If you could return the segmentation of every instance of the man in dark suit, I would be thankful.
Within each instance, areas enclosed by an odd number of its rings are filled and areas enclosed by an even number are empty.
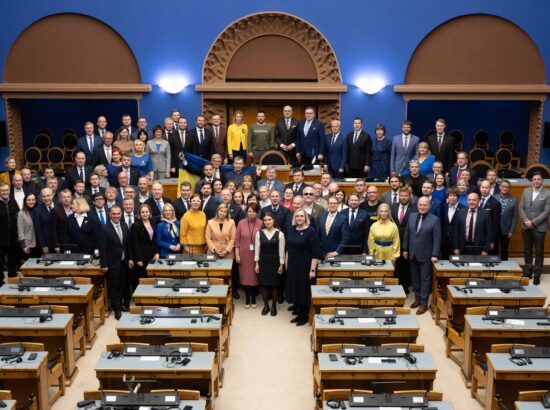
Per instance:
[[[422,185],[422,196],[427,197],[430,202],[430,212],[436,216],[440,219],[441,217],[441,209],[442,205],[440,201],[432,197],[432,194],[435,188],[433,181],[425,180]]]
[[[22,169],[21,170],[21,175],[23,182],[23,189],[25,193],[25,194],[34,193],[38,195],[39,191],[37,184],[32,180],[32,174],[29,168],[24,168]]]
[[[50,188],[43,188],[41,194],[42,202],[37,203],[33,214],[33,221],[37,243],[38,246],[44,254],[52,252],[54,248],[51,230],[51,213],[55,205],[53,202],[53,194]]]
[[[201,189],[203,183],[206,182],[212,184],[214,179],[214,169],[212,163],[208,162],[203,165],[202,175],[201,179],[199,179],[195,185],[194,193],[200,193],[200,187]]]
[[[153,182],[151,188],[152,196],[144,202],[146,204],[150,206],[152,211],[152,217],[160,220],[165,203],[170,203],[172,202],[170,198],[163,196],[164,190],[163,185],[159,182]]]
[[[99,136],[94,135],[94,126],[92,122],[86,122],[84,126],[85,134],[84,136],[77,139],[76,151],[84,152],[85,155],[86,165],[92,166],[95,162],[94,156],[93,154],[96,146],[101,145],[102,141]]]
[[[290,105],[283,106],[283,118],[277,120],[275,127],[275,140],[278,145],[279,149],[284,154],[291,166],[296,166],[297,161],[296,158],[296,144],[298,120],[293,117],[293,111]]]
[[[89,177],[92,172],[92,167],[86,164],[86,153],[80,151],[75,154],[75,165],[68,168],[65,175],[64,188],[72,191],[77,180],[88,181]],[[89,182],[84,185],[89,187]]]
[[[201,195],[201,210],[206,214],[207,220],[216,217],[218,204],[220,203],[216,199],[212,197],[212,184],[208,183],[209,182],[204,182],[202,186],[200,191]],[[232,198],[232,195],[230,195],[230,199],[229,198],[228,207],[231,202]],[[234,213],[236,212],[234,209]],[[229,191],[230,194],[232,193]],[[229,216],[232,217],[232,215]]]
[[[240,206],[232,202],[233,197],[232,192],[227,189],[221,190],[221,197],[222,203],[226,204],[229,208],[229,212],[230,218],[234,220],[236,226],[239,222],[246,217],[245,213]]]
[[[221,125],[221,119],[220,115],[216,114],[211,117],[211,124],[210,129],[212,133],[213,139],[213,153],[220,155],[222,159],[223,163],[227,164],[227,130],[225,126]]]
[[[491,225],[492,237],[490,241],[490,254],[494,255],[498,254],[498,239],[500,235],[500,224],[502,209],[500,202],[490,194],[491,185],[488,180],[485,180],[480,183],[479,190],[481,195],[480,200],[479,208],[489,212],[491,221]]]
[[[172,204],[174,207],[176,214],[176,219],[179,221],[185,213],[189,210],[190,206],[191,186],[190,182],[186,181],[183,181],[180,186],[180,197],[175,200]]]
[[[196,127],[190,130],[188,134],[192,141],[193,147],[192,153],[201,157],[208,160],[213,153],[213,138],[212,131],[205,128],[206,120],[203,115],[199,115],[196,119]]]
[[[501,192],[495,194],[494,197],[501,205],[500,230],[499,240],[501,260],[508,260],[508,251],[510,238],[514,236],[518,220],[518,202],[516,198],[510,195],[510,191],[511,183],[507,180],[502,180],[499,185],[499,191]]]
[[[170,172],[173,177],[177,177],[178,173],[178,164],[180,160],[179,154],[183,152],[192,152],[193,146],[193,140],[189,137],[187,127],[187,117],[180,117],[178,120],[178,125],[176,131],[169,140],[171,159],[171,167]]]
[[[468,208],[459,210],[455,218],[455,232],[453,244],[455,255],[488,255],[490,248],[490,243],[492,236],[491,218],[488,212],[479,208],[479,195],[473,192],[468,195]]]
[[[172,139],[177,137],[178,133],[176,129],[177,127],[174,122],[174,120],[170,117],[166,117],[164,120],[164,131],[163,135],[165,140],[168,141],[172,138]]]
[[[96,226],[100,227],[109,221],[109,212],[105,205],[106,201],[104,193],[100,192],[92,195],[92,205],[88,214],[89,217],[95,220]]]
[[[89,176],[88,180],[90,185],[90,186],[85,188],[85,195],[86,195],[91,198],[95,193],[99,192],[104,193],[105,189],[99,186],[99,176],[96,174],[92,172]]]
[[[126,291],[126,287],[129,286],[128,279],[126,273],[126,267],[128,228],[124,221],[122,221],[122,210],[120,206],[116,205],[110,208],[110,221],[101,227],[101,231],[99,237],[99,242],[100,262],[102,271],[106,274],[108,282],[109,298],[114,311],[116,320],[120,320],[123,303],[128,301],[123,301],[123,296]]]
[[[349,133],[347,137],[348,154],[347,155],[347,176],[353,178],[364,178],[367,174],[370,168],[371,162],[371,157],[372,145],[371,136],[366,132],[362,130],[362,118],[356,117],[353,121],[353,125],[354,131]]]
[[[344,253],[349,240],[349,226],[347,218],[338,212],[338,200],[334,197],[329,197],[327,205],[328,211],[321,214],[318,228],[321,247],[321,253],[326,257],[333,257]]]
[[[285,189],[285,184],[277,179],[276,167],[272,165],[268,165],[266,171],[266,178],[262,179],[257,182],[257,186],[258,190],[261,186],[266,186],[269,191],[274,190],[278,191],[283,196]],[[261,168],[258,167],[257,172],[258,178],[261,174]]]
[[[106,131],[102,139],[102,144],[95,146],[93,155],[94,157],[94,166],[101,164],[106,167],[110,164],[112,160],[113,138],[113,133],[109,131]]]
[[[276,225],[282,232],[286,231],[289,221],[291,217],[290,211],[284,206],[280,205],[280,200],[281,196],[278,190],[271,190],[270,195],[271,205],[265,207],[261,209],[260,216],[261,220],[267,213],[271,213],[275,220]]]
[[[340,213],[347,219],[349,227],[349,238],[346,251],[347,254],[361,254],[363,250],[367,237],[366,229],[368,217],[366,211],[359,208],[359,196],[354,192],[349,195],[348,200],[348,208],[342,210]]]
[[[455,162],[455,143],[453,137],[450,135],[445,133],[446,123],[444,119],[440,118],[436,120],[435,127],[437,133],[427,136],[427,142],[432,155],[434,155],[436,160],[441,162],[443,166],[443,172],[446,173],[452,166]]]
[[[99,138],[103,138],[106,132],[108,132],[107,127],[107,120],[105,116],[102,115],[97,118],[96,124],[96,128],[97,127],[94,132],[95,135],[101,137]]]
[[[490,195],[495,196],[499,194],[500,193],[499,184],[497,181],[497,175],[496,171],[492,169],[488,169],[486,173],[485,178],[490,184]]]
[[[416,314],[420,315],[426,312],[428,308],[428,302],[432,287],[432,264],[437,262],[440,250],[441,238],[441,227],[439,219],[434,215],[429,212],[430,206],[429,198],[423,197],[418,200],[418,212],[411,215],[405,230],[403,248],[403,258],[410,260],[411,268],[411,280],[415,296],[415,300],[410,307],[414,308],[418,307]]]
[[[477,186],[477,177],[474,170],[468,167],[468,154],[462,151],[457,153],[457,157],[456,161],[457,165],[450,168],[448,172],[449,185],[453,187],[457,185],[457,182],[460,178],[462,171],[467,170],[470,172],[471,179],[470,180],[470,185]]]
[[[443,260],[448,260],[450,255],[453,253],[453,244],[455,232],[455,219],[457,212],[466,207],[458,202],[459,194],[457,188],[452,187],[448,189],[446,194],[447,202],[442,205],[441,217],[442,231],[442,241],[441,254]]]
[[[118,170],[113,173],[113,177],[112,178],[116,186],[118,179],[118,174],[122,172],[126,173],[128,177],[128,184],[132,186],[137,186],[140,176],[139,170],[131,167],[131,154],[123,154],[121,162],[122,162],[122,167]]]
[[[401,187],[399,190],[399,198],[397,203],[390,205],[392,218],[399,230],[401,250],[401,256],[396,259],[395,268],[395,276],[399,279],[399,283],[403,286],[404,290],[408,294],[411,281],[410,270],[410,263],[402,256],[403,248],[403,244],[405,231],[410,215],[417,210],[411,199],[411,195],[410,190],[406,187]]]
[[[323,155],[324,151],[325,133],[325,126],[321,121],[315,118],[315,110],[311,107],[307,107],[305,110],[305,119],[300,121],[297,126],[296,153],[297,160],[301,161],[302,164],[311,164],[324,159]]]
[[[2,181],[0,184],[0,226],[2,226],[2,233],[0,236],[0,284],[4,285],[4,258],[7,257],[8,263],[8,277],[16,277],[17,261],[20,250],[18,239],[17,220],[18,206],[15,200],[10,197],[10,186]]]
[[[53,244],[55,252],[58,253],[62,252],[64,249],[71,250],[71,246],[67,247],[65,246],[73,244],[68,244],[69,240],[67,222],[68,215],[72,214],[71,206],[72,198],[71,190],[65,189],[60,192],[60,201],[51,212],[51,231]]]
[[[287,183],[285,187],[285,189],[289,188],[293,190],[294,194],[294,196],[298,195],[302,195],[304,188],[310,186],[304,182],[304,175],[302,170],[296,169],[298,170],[294,170],[293,175],[293,183]]]
[[[343,178],[347,161],[348,149],[348,142],[346,137],[341,133],[339,120],[331,120],[331,133],[325,136],[325,149],[324,153],[325,159],[325,168],[330,173],[333,178]]]

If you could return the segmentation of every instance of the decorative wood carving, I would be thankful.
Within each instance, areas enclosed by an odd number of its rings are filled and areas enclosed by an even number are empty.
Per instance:
[[[15,157],[17,164],[24,164],[23,136],[22,129],[21,112],[19,104],[15,101],[7,98],[6,102],[7,122],[8,140],[8,144],[10,155]]]
[[[204,99],[203,104],[203,113],[206,117],[207,121],[209,121],[213,115],[220,115],[222,125],[228,123],[227,112],[227,106],[225,102],[221,100]]]
[[[535,163],[538,163],[540,158],[542,128],[543,102],[539,101],[534,101],[530,103],[529,120],[529,128],[528,149],[526,165],[527,167]]]
[[[335,100],[333,101],[320,101],[318,104],[318,118],[324,123],[327,133],[330,126],[331,120],[336,119],[340,120],[340,100]]]

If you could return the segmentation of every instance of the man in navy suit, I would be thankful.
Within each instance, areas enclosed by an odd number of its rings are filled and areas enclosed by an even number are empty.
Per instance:
[[[97,127],[94,133],[96,135],[100,137],[101,138],[103,138],[106,132],[108,132],[107,127],[107,120],[105,116],[102,115],[97,118],[97,122],[96,123]]]
[[[279,191],[275,190],[271,190],[270,195],[271,205],[262,208],[260,214],[260,219],[262,219],[267,213],[271,213],[275,219],[276,225],[281,231],[285,232],[291,218],[290,211],[285,207],[280,204],[280,199],[281,195]]]
[[[83,151],[86,155],[86,165],[93,166],[95,162],[94,153],[95,147],[102,145],[102,139],[94,134],[94,126],[92,122],[86,122],[84,126],[85,134],[83,137],[78,138],[76,147],[76,151]]]
[[[480,195],[481,193],[479,208],[489,212],[491,220],[491,225],[492,237],[490,241],[490,254],[494,255],[498,255],[498,241],[500,234],[500,223],[502,211],[501,203],[490,194],[491,186],[489,180],[483,180],[479,187]]]
[[[163,185],[159,182],[153,182],[151,188],[152,196],[145,201],[144,203],[150,206],[152,215],[152,217],[160,221],[162,214],[163,209],[165,204],[172,202],[170,198],[163,196],[164,190]]]
[[[196,119],[196,127],[189,130],[188,134],[189,138],[193,141],[192,145],[193,149],[193,154],[200,156],[205,159],[209,160],[214,152],[213,141],[213,135],[210,129],[205,128],[206,120],[205,116],[199,114]]]
[[[354,192],[349,195],[348,200],[348,207],[339,213],[348,219],[349,231],[349,238],[346,253],[349,254],[361,254],[367,239],[367,229],[366,231],[368,215],[364,210],[359,208],[359,198],[358,194]]]
[[[102,271],[107,275],[109,295],[112,307],[115,313],[115,319],[119,321],[124,303],[130,303],[122,300],[126,292],[126,288],[129,284],[126,275],[126,271],[127,249],[126,245],[128,236],[128,227],[122,219],[122,208],[116,204],[110,208],[109,222],[101,226],[99,238],[100,263]]]
[[[499,240],[501,257],[502,260],[508,260],[508,250],[510,238],[514,236],[518,219],[518,203],[517,199],[509,194],[511,183],[507,180],[502,180],[498,186],[500,192],[493,196],[501,205],[500,232]]]
[[[415,296],[415,300],[409,307],[414,308],[418,307],[416,314],[420,315],[426,312],[428,308],[428,302],[432,287],[432,264],[437,262],[439,254],[441,242],[441,227],[439,219],[434,215],[429,212],[430,208],[430,203],[429,199],[425,197],[421,197],[418,201],[418,212],[411,215],[405,230],[403,248],[403,257],[410,260],[411,268],[411,280]]]
[[[403,244],[405,231],[410,215],[414,212],[416,212],[416,207],[411,199],[411,193],[408,187],[401,187],[399,190],[399,196],[398,203],[390,204],[392,218],[399,230],[401,250],[401,255],[403,251]],[[403,287],[406,293],[408,294],[411,280],[410,273],[410,262],[401,256],[395,261],[395,276],[399,278],[399,282]]]
[[[455,228],[453,246],[455,255],[488,255],[490,248],[490,242],[492,237],[492,232],[491,221],[489,212],[479,208],[479,195],[473,192],[468,195],[468,208],[459,211],[455,218]]]
[[[335,119],[331,121],[331,133],[325,136],[325,167],[333,178],[343,178],[347,161],[348,149],[348,141],[345,135],[341,134],[341,126],[340,121]]]
[[[453,246],[455,225],[454,220],[457,214],[457,212],[466,207],[457,201],[459,196],[457,188],[452,187],[448,189],[446,194],[447,202],[442,205],[441,215],[442,233],[442,246],[441,251],[442,259],[448,260],[453,251]]]
[[[372,143],[371,136],[366,132],[362,130],[362,118],[356,117],[353,121],[353,125],[354,131],[349,133],[347,136],[348,149],[347,162],[347,176],[355,178],[364,178],[370,169],[372,150]]]
[[[412,122],[406,119],[402,124],[402,134],[394,136],[392,140],[392,144],[390,160],[390,172],[393,173],[395,172],[399,174],[407,168],[412,158],[416,155],[419,139],[417,136],[411,134]]]
[[[465,151],[461,151],[457,153],[456,166],[451,167],[448,172],[449,185],[453,187],[457,185],[457,181],[461,178],[461,173],[465,170],[469,171],[471,177],[469,183],[472,186],[477,186],[477,177],[474,170],[468,167],[468,155]]]
[[[325,136],[325,128],[322,122],[315,118],[315,110],[311,107],[307,107],[305,110],[305,119],[300,121],[298,124],[297,138],[296,143],[296,157],[303,164],[311,164],[316,162],[317,160],[322,161],[323,159]]]
[[[331,257],[343,254],[346,249],[347,244],[349,240],[349,227],[347,218],[338,212],[338,200],[334,197],[330,197],[328,200],[328,211],[322,213],[319,222],[319,234],[322,254],[326,257]]]
[[[99,192],[92,195],[92,205],[89,212],[88,211],[88,216],[96,221],[96,226],[100,227],[108,222],[109,215],[109,211],[107,209],[105,205],[106,201],[104,192]]]
[[[93,153],[94,159],[94,166],[101,164],[107,167],[111,163],[112,159],[112,153],[113,145],[112,147],[114,137],[112,132],[106,131],[103,136],[102,140],[102,144],[96,146]]]
[[[183,216],[190,208],[191,187],[191,183],[188,181],[183,181],[180,185],[180,197],[175,200],[172,204],[174,207],[176,214],[176,219],[179,221]]]
[[[212,197],[212,186],[209,182],[204,182],[202,186],[200,191],[201,195],[201,210],[206,214],[207,220],[209,220],[216,217],[217,213],[217,209],[219,204],[217,200]],[[234,220],[233,216],[241,209],[237,205],[231,203],[232,199],[231,191],[226,190],[229,194],[228,208],[233,205],[237,206],[237,210],[233,209],[233,214],[230,207],[230,217]],[[235,221],[235,225],[237,225],[240,219]],[[224,191],[223,189],[221,195],[223,195]]]
[[[429,180],[425,180],[422,185],[422,196],[427,197],[430,202],[430,212],[439,218],[441,218],[441,209],[442,205],[440,201],[432,197],[432,194],[435,188],[435,186],[433,182]]]
[[[53,252],[54,247],[51,229],[51,212],[55,205],[53,202],[53,194],[51,189],[46,187],[41,190],[41,194],[42,202],[37,203],[33,214],[33,221],[37,243],[43,254]]]
[[[122,157],[122,167],[114,172],[112,177],[113,181],[113,185],[117,185],[118,178],[118,174],[122,172],[126,173],[128,177],[128,184],[132,186],[137,186],[139,181],[140,175],[139,170],[135,168],[131,167],[131,154],[125,153]]]

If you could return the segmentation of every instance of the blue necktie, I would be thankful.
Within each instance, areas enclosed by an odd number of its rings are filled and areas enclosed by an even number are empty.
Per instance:
[[[103,214],[103,209],[100,209],[99,212],[99,218],[102,225],[106,224],[105,223],[105,218]]]

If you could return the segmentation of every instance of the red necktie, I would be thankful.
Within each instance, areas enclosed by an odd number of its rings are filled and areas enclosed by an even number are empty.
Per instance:
[[[399,217],[399,223],[401,224],[404,218],[405,212],[405,207],[401,207],[401,211]]]

